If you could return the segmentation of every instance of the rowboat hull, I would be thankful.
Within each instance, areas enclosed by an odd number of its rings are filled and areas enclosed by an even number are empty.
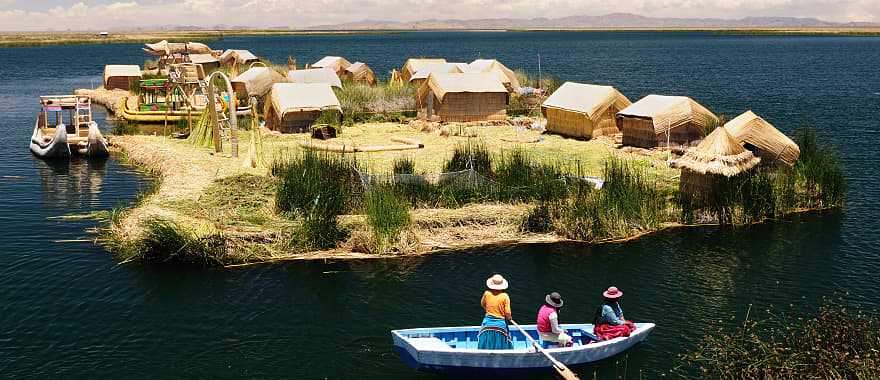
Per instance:
[[[538,372],[552,371],[552,365],[546,357],[530,346],[524,335],[517,331],[511,331],[514,349],[508,350],[481,350],[476,348],[476,337],[479,326],[463,327],[427,328],[401,330],[395,330],[391,332],[395,350],[407,365],[419,371],[465,376],[512,376]],[[587,343],[593,330],[593,324],[565,324],[561,326],[576,340],[574,347],[558,348],[550,348],[546,350],[558,360],[569,366],[577,366],[597,362],[617,355],[644,341],[656,326],[652,323],[637,323],[635,332],[628,337],[593,343]],[[537,340],[536,326],[532,325],[524,325],[523,328]]]
[[[96,123],[92,122],[88,124],[88,134],[86,138],[79,138],[74,135],[68,135],[65,126],[59,126],[55,128],[51,135],[44,134],[39,125],[39,120],[35,126],[30,145],[30,149],[33,154],[38,157],[48,159],[65,159],[76,155],[85,157],[94,158],[107,157],[109,153],[108,143],[101,133]],[[72,141],[70,136],[74,136]]]

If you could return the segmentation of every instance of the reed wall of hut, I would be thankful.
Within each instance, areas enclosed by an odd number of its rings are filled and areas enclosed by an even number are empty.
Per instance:
[[[508,102],[508,98],[507,94],[501,93],[466,93],[447,93],[441,102],[435,95],[434,97],[433,108],[433,112],[442,122],[460,122],[489,121],[506,120],[506,109]]]
[[[665,128],[658,134],[654,119],[631,116],[618,115],[616,121],[617,129],[623,134],[622,144],[626,146],[642,147],[642,148],[665,147],[668,140],[670,146],[689,146],[703,137],[704,123],[688,122],[675,125],[668,129],[669,133],[668,137]]]

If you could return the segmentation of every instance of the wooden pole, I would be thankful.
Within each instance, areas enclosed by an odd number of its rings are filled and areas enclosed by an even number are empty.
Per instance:
[[[213,85],[213,76],[209,77],[208,90],[208,101],[205,107],[209,107],[208,112],[212,130],[214,147],[216,153],[222,153],[222,142],[221,140],[218,122]]]

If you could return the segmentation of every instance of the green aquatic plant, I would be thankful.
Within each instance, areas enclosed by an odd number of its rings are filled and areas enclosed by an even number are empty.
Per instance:
[[[373,252],[380,253],[388,252],[393,242],[400,239],[401,232],[411,225],[408,203],[397,196],[392,188],[382,185],[374,185],[366,192],[364,203],[364,213],[373,236],[374,245]]]
[[[847,188],[843,165],[836,150],[832,147],[820,140],[815,130],[809,127],[802,127],[796,134],[795,141],[800,148],[801,154],[795,165],[795,169],[802,180],[806,192],[805,197],[805,207],[833,207],[843,205]]]
[[[492,156],[487,146],[480,142],[470,142],[457,145],[453,148],[453,154],[444,165],[443,172],[454,172],[470,170],[474,170],[475,172],[485,176],[492,176]]]

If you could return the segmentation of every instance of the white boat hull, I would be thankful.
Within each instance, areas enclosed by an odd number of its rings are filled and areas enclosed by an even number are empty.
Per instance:
[[[88,124],[88,137],[84,140],[73,142],[68,134],[64,125],[57,126],[51,136],[46,135],[39,126],[39,122],[36,123],[30,144],[30,149],[33,154],[39,157],[49,159],[54,159],[69,158],[75,155],[92,158],[105,157],[109,156],[109,149],[107,141],[101,133],[96,123],[92,122]]]

